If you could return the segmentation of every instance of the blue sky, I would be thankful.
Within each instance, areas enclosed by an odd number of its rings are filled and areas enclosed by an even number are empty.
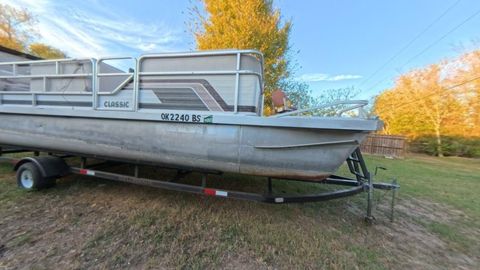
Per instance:
[[[360,90],[359,98],[368,98],[391,86],[396,76],[413,68],[436,62],[480,46],[480,14],[476,15],[455,30],[451,31],[466,19],[480,10],[480,0],[412,0],[392,1],[370,0],[347,0],[313,1],[277,0],[274,5],[280,9],[284,20],[292,20],[293,26],[291,37],[292,50],[299,52],[294,56],[299,65],[296,76],[309,84],[315,95],[327,89],[353,86]],[[146,52],[183,51],[195,49],[194,41],[186,26],[190,1],[174,1],[148,0],[144,1],[96,0],[71,1],[37,0],[2,0],[11,5],[28,8],[38,19],[37,27],[42,41],[66,51],[71,57],[93,57],[117,55],[139,55]],[[407,49],[403,48],[448,9],[450,10],[412,43]],[[394,56],[393,61],[386,62]]]

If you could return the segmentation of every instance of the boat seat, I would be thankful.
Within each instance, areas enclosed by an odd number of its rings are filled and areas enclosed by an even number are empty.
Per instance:
[[[275,113],[283,113],[291,111],[296,110],[296,108],[292,107],[290,101],[286,95],[282,90],[278,89],[272,92],[272,100],[273,106]]]

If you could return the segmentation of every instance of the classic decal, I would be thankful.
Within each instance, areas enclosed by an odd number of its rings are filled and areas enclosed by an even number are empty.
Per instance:
[[[103,105],[104,105],[105,108],[129,108],[130,106],[130,102],[128,101],[105,101]]]

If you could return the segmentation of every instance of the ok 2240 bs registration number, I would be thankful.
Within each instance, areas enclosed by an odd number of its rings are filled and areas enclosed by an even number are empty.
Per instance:
[[[213,116],[207,116],[203,117],[202,115],[194,114],[188,114],[168,113],[162,113],[161,115],[161,119],[165,121],[185,122],[202,123],[212,123]]]

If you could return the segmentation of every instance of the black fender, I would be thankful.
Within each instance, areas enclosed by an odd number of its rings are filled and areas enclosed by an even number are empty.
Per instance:
[[[15,172],[22,165],[29,162],[35,164],[40,171],[42,176],[46,179],[62,177],[68,175],[70,172],[70,168],[62,158],[51,156],[40,156],[36,157],[29,157],[23,158],[16,163],[14,167]]]

